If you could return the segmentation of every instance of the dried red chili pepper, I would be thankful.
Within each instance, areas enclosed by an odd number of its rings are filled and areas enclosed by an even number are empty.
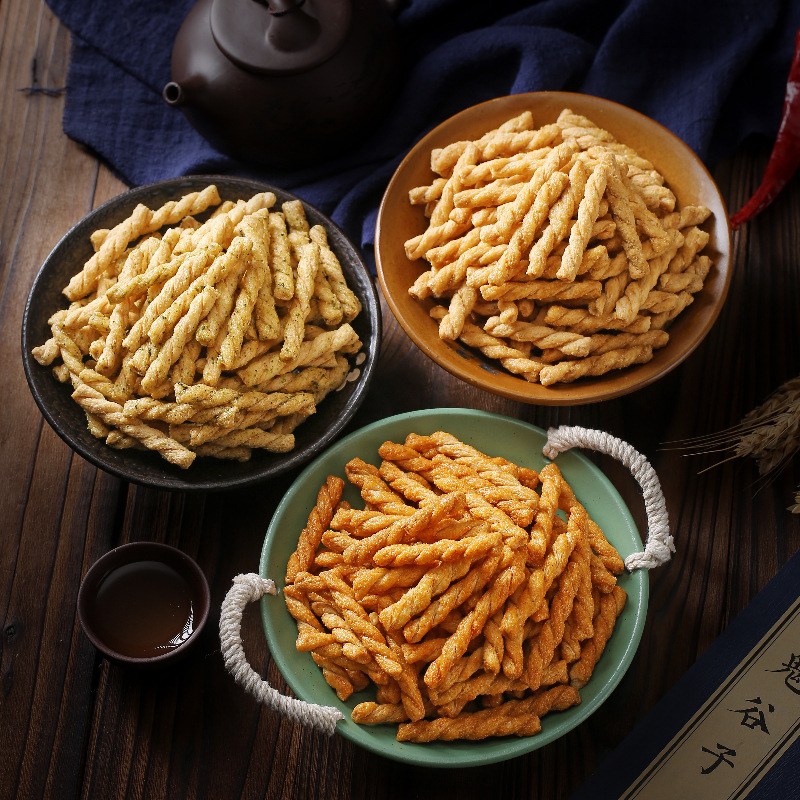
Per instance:
[[[800,30],[795,38],[795,49],[787,83],[782,116],[777,136],[759,187],[743,207],[730,218],[731,225],[734,230],[743,224],[751,220],[772,202],[790,179],[800,164]]]

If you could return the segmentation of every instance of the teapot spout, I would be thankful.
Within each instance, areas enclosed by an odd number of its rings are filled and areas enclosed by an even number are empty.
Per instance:
[[[185,98],[184,92],[180,84],[174,81],[169,81],[164,87],[162,91],[162,96],[166,103],[171,106],[178,107],[184,104]]]

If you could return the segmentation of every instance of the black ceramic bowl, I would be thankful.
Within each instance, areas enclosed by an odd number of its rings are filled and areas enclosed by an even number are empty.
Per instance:
[[[73,227],[50,252],[33,283],[24,312],[22,331],[22,356],[28,385],[45,419],[68,445],[96,466],[130,482],[173,490],[218,490],[251,485],[294,468],[308,461],[334,440],[361,405],[372,379],[380,348],[381,330],[380,306],[373,280],[357,249],[332,221],[307,203],[303,202],[310,225],[321,224],[326,228],[329,244],[339,259],[349,286],[361,300],[362,311],[352,323],[363,344],[364,362],[359,365],[360,377],[327,396],[319,405],[316,412],[295,430],[296,447],[286,455],[255,451],[247,463],[199,457],[187,470],[168,463],[153,451],[115,450],[90,434],[83,411],[70,397],[70,387],[57,382],[50,367],[38,365],[30,351],[50,338],[49,317],[68,304],[61,291],[94,251],[89,238],[93,230],[112,227],[127,217],[138,203],[154,208],[214,182],[223,200],[246,199],[258,192],[273,191],[279,204],[297,196],[260,182],[244,178],[210,175],[171,179],[133,189],[97,208]]]
[[[210,607],[210,589],[204,574],[196,562],[180,550],[161,543],[141,541],[123,545],[108,552],[92,565],[85,575],[78,593],[77,610],[80,623],[89,640],[108,658],[123,665],[146,669],[151,669],[171,665],[183,658],[198,640],[208,618]]]

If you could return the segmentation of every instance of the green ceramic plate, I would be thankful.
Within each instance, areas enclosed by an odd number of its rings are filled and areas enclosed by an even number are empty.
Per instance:
[[[366,749],[395,760],[424,766],[461,767],[492,763],[522,755],[555,740],[586,720],[609,696],[627,670],[638,646],[647,613],[648,581],[644,569],[622,575],[618,581],[628,594],[628,602],[589,684],[581,692],[582,704],[562,712],[554,712],[542,718],[542,733],[531,737],[507,737],[478,741],[410,743],[396,741],[396,725],[358,726],[349,719],[353,705],[375,697],[368,689],[341,703],[309,655],[295,650],[296,625],[286,609],[281,595],[264,597],[261,602],[262,621],[272,657],[289,686],[299,698],[315,704],[337,706],[346,717],[336,725],[339,733]],[[260,576],[274,580],[279,590],[284,586],[285,567],[322,485],[330,473],[344,478],[344,466],[353,456],[378,465],[377,447],[387,440],[402,442],[408,433],[429,434],[437,430],[444,430],[491,456],[501,456],[538,470],[547,462],[541,452],[547,437],[541,429],[503,416],[466,409],[433,409],[390,417],[352,433],[328,449],[302,472],[280,503],[267,532],[260,564]],[[569,451],[559,455],[556,462],[578,498],[623,557],[643,549],[635,523],[615,488],[595,465],[578,452]],[[344,497],[359,508],[363,505],[357,491],[348,484]]]

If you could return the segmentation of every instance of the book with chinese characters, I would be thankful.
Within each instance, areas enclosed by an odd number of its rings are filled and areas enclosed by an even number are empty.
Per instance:
[[[571,800],[664,800],[700,798],[707,800],[800,800],[800,554],[799,550],[629,735],[572,796]]]

